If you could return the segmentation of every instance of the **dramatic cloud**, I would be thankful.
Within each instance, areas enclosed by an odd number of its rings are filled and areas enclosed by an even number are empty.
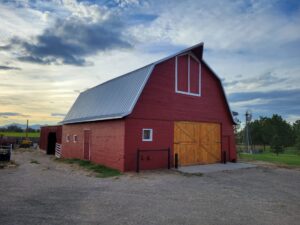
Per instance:
[[[0,103],[2,112],[20,112],[32,116],[31,121],[42,124],[46,123],[51,124],[58,122],[71,106],[79,93],[93,86],[152,62],[199,42],[204,42],[204,59],[223,80],[225,91],[229,95],[231,108],[241,114],[248,108],[252,109],[256,116],[278,113],[292,121],[300,118],[297,92],[300,81],[300,2],[292,0],[281,1],[265,0],[225,1],[213,0],[209,1],[201,0],[170,1],[166,0],[98,0],[51,0],[47,1],[25,0],[0,0],[1,29],[0,38],[0,60],[1,64]],[[7,118],[1,117],[0,124],[25,121],[23,117],[11,116]]]
[[[56,117],[65,117],[66,115],[67,114],[59,113],[51,113],[51,116]]]
[[[63,21],[58,20],[53,27],[47,29],[40,35],[30,42],[16,38],[12,39],[10,44],[1,48],[4,49],[10,49],[14,50],[17,48],[20,55],[17,58],[21,61],[43,64],[69,64],[81,66],[88,64],[85,57],[97,54],[100,51],[104,51],[118,48],[119,49],[133,47],[126,39],[122,33],[123,24],[119,21],[112,18],[103,22],[91,23],[78,19],[72,19]]]
[[[0,65],[0,70],[19,70],[21,69],[17,67],[13,67]]]
[[[20,113],[14,112],[0,112],[0,117],[6,118],[11,117],[28,117],[30,116],[26,115]]]
[[[299,26],[300,18],[299,4],[294,4],[292,8],[290,2],[282,3],[284,1],[253,1],[249,0],[243,1],[219,1],[215,0],[207,1],[201,1],[187,0],[185,1],[152,1],[149,3],[152,10],[160,15],[151,25],[143,24],[132,28],[132,32],[141,40],[147,42],[164,41],[174,45],[189,45],[204,41],[209,49],[220,51],[226,51],[227,54],[231,52],[237,52],[242,53],[249,52],[257,54],[257,52],[267,54],[271,51],[274,54],[281,54],[286,51],[286,46],[293,46],[296,52],[299,48],[300,33],[297,31]],[[286,45],[278,51],[278,47],[273,47]],[[139,31],[144,30],[144,32]]]
[[[224,78],[222,83],[229,91],[234,90],[242,90],[246,91],[247,90],[251,90],[255,89],[256,90],[272,86],[279,84],[283,84],[285,82],[289,81],[289,77],[281,77],[277,74],[273,72],[268,72],[259,76],[253,77],[246,77],[240,76],[235,78],[234,80],[228,81]]]
[[[241,92],[233,93],[228,96],[230,101],[234,107],[239,109],[241,115],[247,109],[251,109],[256,116],[263,115],[269,116],[276,113],[282,115],[286,115],[287,117],[295,115],[299,115],[300,109],[300,89],[295,89],[291,90],[279,90],[264,92],[259,92],[255,91],[251,92]]]

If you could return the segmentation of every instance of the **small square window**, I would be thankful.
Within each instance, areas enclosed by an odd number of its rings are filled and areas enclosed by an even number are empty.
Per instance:
[[[77,135],[73,135],[73,141],[74,143],[78,142],[78,136]]]
[[[152,141],[153,137],[153,130],[151,129],[143,129],[142,136],[142,140],[145,141]]]
[[[66,142],[70,142],[70,135],[66,135]]]

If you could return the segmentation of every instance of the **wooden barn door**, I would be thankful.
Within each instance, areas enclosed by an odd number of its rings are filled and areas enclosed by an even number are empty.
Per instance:
[[[212,123],[185,122],[184,122],[175,122],[174,127],[174,154],[178,153],[179,165],[206,164],[220,162],[221,160],[221,139],[220,124]]]
[[[86,160],[90,160],[90,137],[91,131],[89,130],[84,130],[84,159]]]

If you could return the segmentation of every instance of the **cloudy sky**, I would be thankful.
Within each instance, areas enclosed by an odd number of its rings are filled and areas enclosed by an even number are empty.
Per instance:
[[[260,115],[267,116],[277,113],[292,122],[300,117],[300,0],[263,0],[259,1],[251,0],[240,1],[174,0],[98,0],[83,1],[75,0],[50,0],[46,1],[30,0],[0,0],[1,29],[0,36],[0,126],[13,122],[24,123],[28,118],[31,124],[54,124],[62,119],[80,92],[86,89],[200,42],[204,42],[204,58],[222,79],[232,109],[244,115],[246,109],[252,109],[255,118]]]

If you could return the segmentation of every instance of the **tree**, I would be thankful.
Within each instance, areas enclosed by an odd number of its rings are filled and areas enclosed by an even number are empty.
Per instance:
[[[31,133],[29,132],[35,132],[36,130],[32,128],[28,127],[27,132]]]
[[[300,152],[300,132],[296,138],[295,145],[296,149]]]
[[[265,150],[266,145],[271,145],[274,140],[274,136],[277,135],[280,140],[282,147],[292,146],[295,144],[296,134],[299,131],[300,134],[300,120],[295,122],[292,126],[279,115],[275,114],[271,118],[267,117],[260,117],[259,119],[252,121],[249,125],[250,134],[252,141],[253,145],[263,145]],[[245,128],[239,133],[244,136],[245,132]]]
[[[294,138],[292,126],[284,120],[283,119],[280,115],[274,114],[271,119],[271,122],[274,130],[274,134],[278,135],[281,140],[281,142],[284,147],[291,146],[292,146],[294,142]]]
[[[293,130],[296,132],[300,132],[300,120],[296,120],[293,125]]]
[[[270,145],[272,138],[275,134],[273,133],[274,131],[273,125],[271,119],[267,117],[260,117],[261,134],[261,138],[263,146],[264,146],[264,151],[266,146],[266,145]]]
[[[272,138],[271,145],[271,151],[275,153],[276,153],[277,157],[279,155],[277,154],[284,152],[283,144],[283,140],[277,135],[276,135]]]
[[[264,142],[262,128],[263,128],[261,124],[260,120],[256,120],[254,121],[249,124],[249,128],[252,140],[253,145],[264,145]]]
[[[298,120],[294,122],[293,126],[293,130],[295,139],[295,143],[294,145],[299,152],[300,152],[300,120]]]
[[[9,125],[6,130],[10,132],[23,132],[23,129],[15,125]]]

